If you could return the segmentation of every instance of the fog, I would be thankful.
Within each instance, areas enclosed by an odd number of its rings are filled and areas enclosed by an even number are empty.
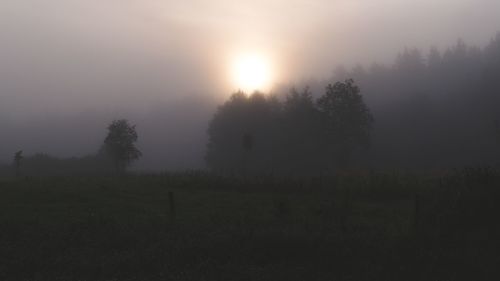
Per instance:
[[[359,64],[369,67],[375,62],[391,65],[398,54],[406,48],[418,48],[426,53],[432,45],[443,51],[461,38],[470,46],[485,47],[500,29],[500,2],[495,0],[382,0],[378,1],[358,0],[287,0],[220,1],[198,0],[193,1],[147,0],[0,0],[0,162],[10,162],[14,152],[21,149],[28,155],[41,152],[60,157],[80,156],[96,152],[104,138],[107,124],[115,118],[126,118],[138,126],[139,146],[144,155],[135,167],[139,169],[182,169],[203,167],[208,124],[218,104],[224,102],[236,88],[230,83],[228,66],[233,55],[244,52],[262,52],[270,57],[275,68],[275,90],[312,81],[326,81],[332,77],[336,68],[343,64],[348,70]],[[377,102],[392,100],[378,87],[376,95],[367,96],[368,105],[377,107]],[[362,94],[369,93],[370,89],[362,89]]]

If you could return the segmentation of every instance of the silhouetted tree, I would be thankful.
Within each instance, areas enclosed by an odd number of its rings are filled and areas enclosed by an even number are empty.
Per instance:
[[[372,134],[373,142],[371,160],[382,168],[441,168],[453,166],[485,164],[497,163],[496,155],[491,152],[497,149],[496,144],[491,136],[491,120],[500,119],[500,78],[500,32],[486,47],[480,48],[468,46],[461,40],[449,47],[441,49],[431,48],[423,59],[422,52],[411,48],[403,51],[392,65],[376,65],[361,75],[357,69],[346,70],[332,78],[337,81],[351,76],[363,91],[370,92],[364,98],[370,109],[377,118],[377,125]],[[327,86],[327,80],[311,87],[318,88]]]
[[[285,173],[291,175],[317,172],[334,161],[346,163],[349,154],[362,143],[368,143],[369,131],[373,119],[368,109],[362,100],[359,90],[350,79],[343,83],[338,83],[328,88],[327,94],[315,103],[312,93],[307,87],[301,92],[291,89],[282,102],[275,97],[263,95],[259,93],[247,96],[239,91],[218,109],[210,124],[208,132],[209,140],[206,158],[209,167],[216,170],[227,171],[239,171],[243,174],[250,172],[260,172]],[[330,154],[328,158],[324,157],[326,148],[336,151]]]
[[[327,86],[325,95],[319,98],[317,102],[319,111],[323,122],[323,131],[326,142],[327,156],[336,160],[337,164],[344,165],[348,164],[351,156],[354,150],[359,147],[365,147],[369,144],[370,138],[370,131],[374,119],[363,99],[360,93],[359,87],[355,85],[353,79],[349,79],[344,82],[338,82],[332,85]]]
[[[142,154],[135,145],[138,138],[138,135],[135,128],[135,125],[130,125],[127,119],[121,119],[119,120],[114,120],[108,127],[108,134],[104,141],[104,149],[113,161],[116,169],[118,173],[124,172],[126,168],[131,162],[140,158]]]
[[[437,48],[435,47],[431,47],[428,54],[427,59],[427,67],[432,71],[438,71],[441,66],[442,62],[442,58],[441,54]]]
[[[397,70],[406,74],[415,75],[413,74],[421,73],[425,70],[425,65],[423,57],[421,53],[418,49],[410,49],[406,48],[403,52],[398,55],[396,59],[395,67]]]
[[[309,168],[313,170],[329,165],[334,161],[340,165],[365,157],[359,151],[371,138],[373,146],[368,160],[381,168],[441,168],[454,166],[497,163],[497,144],[491,136],[491,120],[500,119],[500,32],[485,48],[472,48],[460,40],[449,48],[433,48],[426,53],[412,48],[403,50],[392,65],[374,64],[369,68],[357,66],[350,70],[338,68],[333,79],[339,81],[352,77],[363,91],[371,93],[353,99],[353,113],[359,119],[339,117],[350,115],[335,107],[342,108],[342,92],[357,92],[353,83],[342,83],[329,86],[321,102],[314,100],[329,81],[307,81],[313,91],[310,95],[293,90],[275,105],[270,98],[256,97],[252,104],[249,96],[241,95],[229,101],[219,109],[210,126],[207,159],[210,167],[224,167],[232,169],[238,166],[244,154],[241,144],[243,134],[250,132],[258,142],[249,156],[252,167],[281,169],[285,171],[304,171]],[[377,117],[377,126],[372,131],[373,118],[371,113]]]
[[[296,173],[301,170],[304,173],[310,173],[319,168],[323,164],[318,161],[320,139],[319,132],[320,127],[319,120],[319,114],[314,102],[312,93],[308,87],[299,92],[293,87],[285,97],[283,106],[282,139],[283,146],[282,155],[282,167]]]

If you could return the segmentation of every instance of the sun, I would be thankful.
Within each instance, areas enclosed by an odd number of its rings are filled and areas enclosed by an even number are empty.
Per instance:
[[[270,62],[267,58],[261,55],[250,54],[237,56],[232,62],[231,73],[234,85],[238,89],[248,93],[255,91],[265,91],[269,90],[272,79],[272,70]]]

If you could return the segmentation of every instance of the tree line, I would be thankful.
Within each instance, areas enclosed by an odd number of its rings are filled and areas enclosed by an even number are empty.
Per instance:
[[[407,48],[398,55],[392,64],[374,64],[368,67],[359,65],[351,69],[339,67],[331,80],[340,80],[346,78],[353,78],[363,91],[365,100],[376,118],[372,133],[372,143],[368,165],[378,168],[389,169],[439,169],[456,167],[500,164],[500,143],[497,132],[497,125],[500,121],[500,33],[485,46],[481,48],[468,45],[460,39],[453,45],[445,49],[431,48],[427,53],[418,49]],[[329,81],[308,81],[309,86],[317,92],[323,88]]]
[[[430,48],[427,54],[418,49],[407,48],[396,57],[394,63],[389,65],[375,63],[369,67],[359,65],[351,69],[340,67],[336,69],[332,78],[325,81],[307,81],[304,86],[308,88],[302,92],[282,90],[277,92],[276,96],[266,97],[259,93],[249,96],[239,93],[232,96],[228,102],[219,108],[210,125],[209,132],[209,142],[206,157],[209,168],[235,172],[259,168],[271,172],[284,171],[288,173],[329,170],[341,167],[359,167],[371,169],[415,169],[419,170],[442,169],[467,166],[481,166],[498,165],[500,161],[500,140],[498,136],[500,120],[500,33],[484,48],[470,46],[461,40],[447,49]],[[352,78],[362,91],[365,106],[360,108],[369,108],[370,114],[356,114],[357,118],[373,120],[365,116],[376,116],[376,122],[365,121],[365,130],[359,130],[359,124],[354,125],[344,120],[351,120],[342,113],[342,101],[334,99],[324,99],[325,92],[331,92],[331,81],[341,81]],[[255,148],[251,151],[242,149],[241,142],[244,135],[252,136]],[[328,122],[327,115],[337,122],[336,126]],[[369,144],[371,149],[362,151]],[[330,116],[327,112],[336,112]],[[324,109],[329,106],[330,111]]]
[[[131,125],[127,119],[118,119],[112,121],[107,128],[107,134],[100,148],[96,154],[79,157],[74,157],[63,159],[57,158],[44,153],[38,153],[29,157],[25,157],[22,150],[15,152],[13,157],[12,170],[5,166],[0,171],[6,174],[12,174],[12,171],[16,176],[31,175],[46,175],[89,174],[109,174],[111,173],[124,174],[127,168],[133,162],[141,157],[142,153],[137,147],[138,134],[135,125]]]
[[[228,173],[249,174],[257,172],[295,174],[308,174],[356,167],[402,169],[426,169],[499,164],[500,153],[500,33],[484,48],[470,47],[461,40],[446,50],[431,48],[427,55],[417,49],[406,49],[398,55],[392,65],[374,64],[370,67],[357,66],[349,70],[341,67],[336,70],[334,77],[327,81],[309,81],[307,86],[274,95],[235,93],[217,109],[209,125],[205,158],[207,166],[212,170]],[[108,134],[97,154],[79,158],[59,159],[42,154],[24,158],[21,150],[15,153],[11,169],[19,172],[27,171],[32,162],[33,171],[42,171],[52,166],[71,171],[92,170],[121,172],[142,155],[135,145],[138,137],[134,127],[126,120],[115,120],[108,128]]]
[[[293,89],[282,99],[272,95],[267,95],[257,92],[250,95],[240,92],[233,94],[226,103],[219,107],[210,123],[208,131],[209,139],[207,147],[206,161],[210,168],[219,172],[245,174],[258,172],[295,174],[325,172],[349,166],[353,158],[360,154],[370,145],[370,132],[374,119],[361,94],[360,89],[352,79],[343,81],[328,85],[323,95],[315,100],[308,87],[301,91]]]

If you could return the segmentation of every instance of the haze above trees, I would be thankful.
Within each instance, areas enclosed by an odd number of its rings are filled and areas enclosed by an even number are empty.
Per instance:
[[[241,107],[241,111],[234,109],[232,114],[243,115],[245,110],[249,111],[247,119],[254,123],[266,123],[258,129],[271,136],[283,133],[286,138],[286,145],[277,145],[274,137],[264,139],[250,129],[241,130],[232,142],[235,147],[242,148],[242,136],[247,135],[248,150],[246,164],[239,165],[270,167],[289,171],[306,166],[313,170],[325,166],[317,151],[322,145],[316,141],[324,138],[311,138],[320,123],[310,116],[318,114],[318,99],[325,94],[327,84],[352,78],[360,89],[365,103],[376,122],[371,125],[370,148],[361,154],[357,152],[351,157],[350,166],[383,169],[405,168],[421,170],[438,169],[464,166],[497,165],[500,158],[498,138],[498,123],[500,119],[500,35],[498,35],[484,48],[472,47],[461,41],[445,50],[432,49],[428,52],[412,49],[406,49],[398,55],[393,65],[374,64],[369,67],[359,66],[352,69],[337,68],[335,76],[327,81],[309,81],[291,92],[288,85],[284,91],[275,91],[275,96],[259,95],[245,99],[241,93],[233,96],[229,102]],[[209,107],[203,101],[192,101],[168,107],[159,107],[140,116],[127,117],[137,122],[141,130],[141,150],[145,152],[144,161],[152,163],[148,168],[161,169],[203,167],[205,154],[211,167],[218,166],[210,155],[214,145],[210,144],[206,153],[207,135],[205,131],[212,117]],[[61,146],[68,155],[82,155],[78,144],[72,148],[72,142],[58,142],[64,139],[62,132],[82,140],[94,138],[97,145],[102,138],[102,130],[110,118],[87,116],[93,127],[83,123],[73,126],[60,127],[61,124],[72,124],[71,120],[48,122],[43,127],[38,128],[40,120],[32,120],[25,126],[12,126],[7,119],[1,120],[5,126],[3,142],[0,148],[5,156],[4,164],[11,162],[13,154],[21,148],[24,152],[22,167],[27,168],[35,153],[40,152],[36,159],[57,159],[46,154],[52,138],[56,150]],[[267,150],[273,150],[273,164],[257,155]],[[279,122],[271,121],[276,112],[286,112]],[[35,138],[38,149],[34,151],[28,147]],[[286,146],[291,153],[278,152],[280,146]],[[228,157],[244,157],[237,154],[228,153]],[[136,167],[142,168],[141,159]],[[305,84],[309,86],[308,90],[303,90]],[[92,151],[99,150],[96,144]]]

